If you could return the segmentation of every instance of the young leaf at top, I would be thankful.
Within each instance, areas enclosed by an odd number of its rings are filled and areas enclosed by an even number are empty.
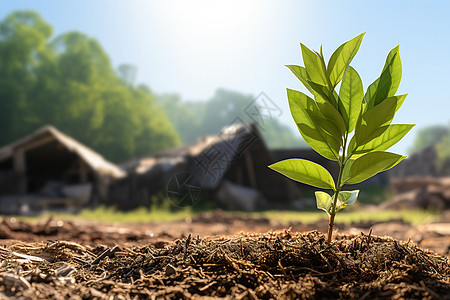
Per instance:
[[[327,189],[331,189],[335,190],[335,185],[332,177],[330,173],[323,167],[318,164],[312,162],[307,160],[301,159],[288,159],[273,164],[268,167],[296,181],[300,182],[320,188]]]
[[[332,200],[331,196],[327,193],[320,191],[316,191],[315,194],[317,208],[323,210],[329,215],[331,214],[332,204]]]
[[[294,65],[286,65],[291,71],[302,83],[314,97],[317,100],[323,102],[329,101],[333,103],[337,103],[337,96],[333,95],[335,97],[331,97],[327,88],[319,84],[317,84],[311,81],[305,68],[300,66]]]
[[[366,154],[355,160],[352,164],[349,171],[349,178],[343,178],[345,184],[355,184],[363,181],[375,175],[380,172],[385,171],[391,168],[397,164],[406,157],[394,153],[378,151],[374,151]]]
[[[366,33],[363,33],[341,45],[332,55],[328,63],[327,70],[327,75],[329,78],[332,85],[330,88],[334,88],[340,81],[343,78],[345,70],[352,60],[358,51],[364,35]]]
[[[357,200],[359,192],[359,190],[355,190],[351,191],[340,191],[338,195],[338,201],[336,205],[336,213],[342,209],[346,207],[354,204]]]
[[[316,83],[323,86],[327,86],[327,81],[326,74],[322,66],[321,58],[315,53],[307,48],[305,45],[301,44],[301,47],[303,59],[307,73],[312,82]]]
[[[394,96],[399,86],[401,80],[402,72],[402,66],[399,51],[399,46],[398,46],[391,50],[386,59],[385,65],[379,78],[372,83],[369,87],[364,97],[364,101],[367,105],[367,110],[377,105],[389,97]]]
[[[343,78],[339,92],[340,104],[341,111],[343,115],[346,122],[346,127],[348,128],[348,132],[352,132],[354,129],[358,118],[361,111],[363,98],[364,96],[363,85],[360,77],[356,70],[349,65],[348,68]]]

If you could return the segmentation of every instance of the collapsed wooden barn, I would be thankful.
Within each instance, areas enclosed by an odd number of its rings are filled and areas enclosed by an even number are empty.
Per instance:
[[[189,205],[196,205],[199,198],[185,200],[185,194],[196,195],[221,207],[228,209],[251,210],[269,208],[288,208],[292,199],[298,199],[302,196],[300,190],[293,182],[266,167],[276,161],[272,153],[267,147],[256,125],[252,124],[234,124],[222,129],[218,135],[202,137],[195,143],[161,152],[152,156],[134,160],[123,164],[122,168],[127,171],[128,176],[114,184],[110,198],[111,204],[115,204],[124,209],[129,209],[142,205],[150,206],[151,196],[159,193],[171,199],[174,205],[184,206]]]
[[[0,213],[7,214],[31,213],[49,208],[68,208],[77,209],[84,205],[102,202],[109,197],[109,186],[111,182],[125,176],[125,172],[112,163],[104,159],[101,155],[51,126],[44,126],[19,140],[0,148]]]

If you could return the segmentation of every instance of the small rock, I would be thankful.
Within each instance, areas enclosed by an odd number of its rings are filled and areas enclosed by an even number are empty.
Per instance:
[[[7,289],[11,289],[14,287],[19,287],[25,289],[23,290],[27,290],[31,288],[31,286],[29,282],[23,277],[15,274],[10,273],[6,273],[3,279],[3,283],[4,285]]]
[[[170,276],[177,273],[177,271],[175,267],[170,264],[168,264],[165,269],[165,274],[166,276]]]

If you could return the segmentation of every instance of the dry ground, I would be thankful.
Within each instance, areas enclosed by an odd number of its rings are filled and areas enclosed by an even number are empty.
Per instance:
[[[450,295],[450,265],[449,260],[450,230],[449,223],[411,225],[398,221],[383,223],[338,225],[340,233],[330,247],[325,243],[326,221],[308,225],[299,223],[283,224],[264,219],[249,219],[220,212],[199,215],[193,219],[161,224],[110,224],[81,221],[65,221],[46,219],[36,225],[7,218],[0,224],[1,263],[0,270],[0,297],[11,297],[21,299],[193,299],[210,297],[232,299],[331,299],[335,298],[374,299],[444,299]],[[388,235],[396,238],[382,237]]]

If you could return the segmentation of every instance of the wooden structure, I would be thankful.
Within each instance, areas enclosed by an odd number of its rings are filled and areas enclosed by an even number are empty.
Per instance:
[[[276,161],[271,151],[269,151],[255,124],[234,124],[222,129],[220,133],[216,135],[199,138],[197,142],[189,145],[164,151],[155,155],[131,161],[121,165],[128,173],[127,178],[117,182],[113,188],[111,201],[125,208],[132,208],[142,205],[149,205],[150,197],[157,194],[167,195],[169,182],[178,174],[192,174],[192,185],[198,186],[208,200],[214,199],[225,208],[245,209],[249,210],[262,208],[279,207],[288,207],[291,200],[295,198],[300,198],[300,190],[286,178],[266,167]],[[259,194],[259,200],[253,204],[243,203],[247,201],[244,196],[231,206],[227,199],[219,199],[228,193],[220,193],[223,189],[232,187],[234,191],[253,191]]]
[[[108,197],[108,189],[111,181],[125,176],[125,172],[115,165],[105,160],[102,156],[51,126],[44,126],[23,138],[0,149],[0,212],[8,212],[13,213],[14,209],[24,205],[29,206],[33,204],[37,207],[62,206],[70,206],[74,203],[85,204],[89,201],[99,201]]]

